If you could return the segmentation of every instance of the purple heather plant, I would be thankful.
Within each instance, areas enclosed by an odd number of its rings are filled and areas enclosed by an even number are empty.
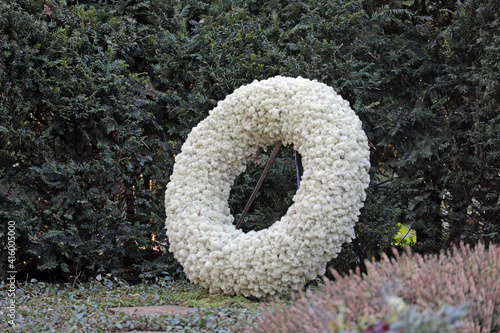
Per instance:
[[[442,332],[485,333],[500,332],[500,246],[479,244],[473,248],[468,245],[461,245],[438,255],[426,255],[412,254],[409,248],[401,254],[394,250],[394,259],[384,256],[379,262],[366,262],[367,274],[360,274],[359,270],[343,277],[336,271],[332,271],[335,281],[325,280],[324,287],[314,292],[298,292],[293,298],[293,306],[286,306],[278,299],[263,311],[263,315],[256,327],[251,328],[248,332],[337,332],[380,331],[385,324],[408,323],[417,315],[430,320],[421,320],[428,325],[438,325]],[[395,308],[394,300],[400,300],[402,305]],[[439,322],[439,318],[447,319],[448,323]]]

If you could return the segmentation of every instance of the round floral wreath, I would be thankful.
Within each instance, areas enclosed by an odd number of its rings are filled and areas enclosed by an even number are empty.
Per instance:
[[[360,121],[348,104],[327,85],[302,78],[288,78],[279,76],[240,87],[222,101],[192,130],[175,160],[175,166],[166,190],[166,227],[171,251],[183,267],[188,278],[213,292],[220,292],[261,298],[291,289],[296,290],[305,282],[325,273],[326,262],[337,256],[344,242],[350,242],[354,235],[354,226],[366,196],[365,191],[369,182],[369,151],[368,142]],[[294,202],[282,218],[267,229],[245,233],[235,228],[228,204],[231,187],[236,177],[245,170],[247,160],[261,147],[272,145],[278,141],[291,144],[301,154],[304,171],[300,187],[293,198]]]

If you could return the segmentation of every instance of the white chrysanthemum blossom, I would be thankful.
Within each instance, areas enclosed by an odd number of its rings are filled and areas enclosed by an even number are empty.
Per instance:
[[[326,263],[337,256],[344,242],[350,242],[354,234],[354,225],[358,219],[369,181],[369,151],[368,142],[360,121],[348,104],[327,85],[302,78],[279,77],[253,82],[236,90],[217,105],[202,122],[192,130],[175,160],[175,166],[166,190],[166,227],[171,251],[183,267],[188,278],[213,292],[220,292],[261,298],[291,289],[296,290],[305,282],[325,273]],[[245,170],[247,160],[261,147],[273,145],[278,141],[291,145],[301,154],[304,171],[301,183],[286,214],[266,230],[245,233],[235,228],[228,203],[231,187],[236,177]]]

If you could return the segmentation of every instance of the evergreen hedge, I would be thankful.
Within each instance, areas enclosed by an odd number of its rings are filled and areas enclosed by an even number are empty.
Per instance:
[[[163,195],[176,155],[188,133],[222,99],[239,86],[276,75],[308,77],[329,84],[351,103],[363,122],[371,145],[372,181],[356,234],[364,256],[371,258],[393,245],[398,223],[408,224],[417,231],[416,252],[435,252],[462,241],[469,243],[500,243],[500,91],[499,87],[500,21],[496,14],[498,0],[366,1],[357,0],[321,1],[205,1],[185,0],[118,1],[14,0],[0,3],[0,216],[6,226],[0,230],[0,246],[7,247],[7,221],[16,221],[17,269],[34,277],[46,273],[56,279],[72,277],[87,278],[100,273],[164,274],[179,277],[182,270],[169,253],[164,231]],[[291,148],[282,150],[242,228],[255,231],[267,227],[287,210],[296,188],[293,152]],[[238,218],[265,164],[269,152],[261,151],[249,164],[248,171],[236,180],[230,199],[231,211]],[[349,244],[335,262],[338,271],[361,262]],[[8,254],[2,251],[2,263]]]

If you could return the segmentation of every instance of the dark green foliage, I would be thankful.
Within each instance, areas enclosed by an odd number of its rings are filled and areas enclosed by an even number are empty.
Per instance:
[[[449,98],[447,105],[450,111],[447,123],[450,138],[446,172],[443,176],[444,185],[447,191],[443,201],[446,212],[446,219],[450,224],[450,240],[455,242],[459,239],[473,241],[479,238],[496,243],[500,240],[500,85],[500,18],[493,13],[499,1],[469,1],[457,9],[454,25],[442,33],[444,59],[449,71],[439,79]]]
[[[154,248],[160,245],[153,237],[164,243],[162,197],[165,184],[172,166],[171,153],[173,145],[165,135],[162,120],[148,95],[148,78],[138,62],[147,55],[151,29],[143,26],[120,7],[50,4],[46,7],[26,7],[21,1],[17,4],[2,4],[2,60],[1,67],[3,76],[1,109],[2,127],[1,173],[1,219],[16,221],[19,269],[48,270],[54,274],[59,271],[75,275],[98,272],[121,271],[126,267],[147,265],[154,257]],[[170,254],[159,258],[158,268],[173,262]]]
[[[372,184],[357,230],[360,245],[367,258],[387,250],[397,232],[396,223],[409,224],[417,231],[416,251],[436,251],[460,240],[500,242],[500,217],[499,18],[495,15],[498,1],[387,1],[215,1],[211,2],[162,0],[142,1],[15,1],[0,3],[0,216],[3,221],[16,221],[18,270],[80,275],[134,269],[152,274],[163,271],[175,274],[180,269],[165,248],[163,194],[175,157],[188,133],[222,99],[239,86],[276,75],[299,76],[316,79],[334,87],[350,103],[362,119],[372,147]],[[265,228],[285,213],[296,187],[292,148],[286,147],[279,156],[243,226],[244,230]],[[242,211],[267,160],[269,152],[259,152],[262,164],[249,161],[247,173],[236,179],[229,202],[235,218]],[[349,244],[335,263],[347,267],[359,261]],[[4,248],[6,228],[0,231],[0,245]]]

